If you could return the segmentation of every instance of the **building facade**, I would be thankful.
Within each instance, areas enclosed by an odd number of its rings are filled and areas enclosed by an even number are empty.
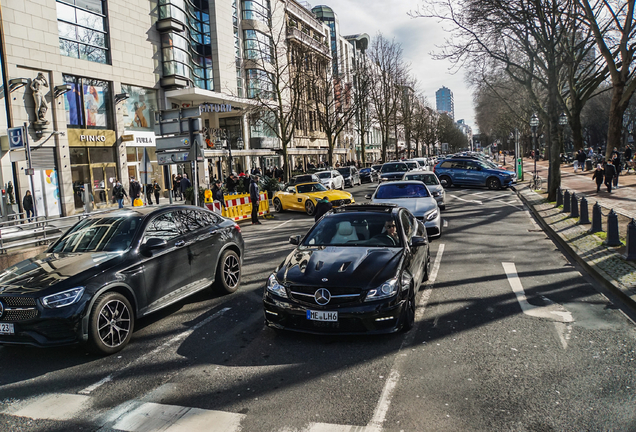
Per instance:
[[[446,87],[443,87],[436,91],[436,108],[438,112],[448,114],[454,120],[454,97],[452,91]]]

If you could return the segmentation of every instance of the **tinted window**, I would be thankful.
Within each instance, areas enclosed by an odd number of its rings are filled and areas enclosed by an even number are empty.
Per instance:
[[[179,220],[180,225],[189,231],[194,231],[205,226],[199,215],[200,212],[195,210],[182,210],[175,213],[175,217]]]
[[[360,173],[368,173],[372,170],[369,168],[362,168],[364,169],[360,169]]]
[[[137,230],[141,222],[142,217],[106,217],[108,218],[85,219],[72,228],[58,243],[48,251],[53,252],[91,252],[114,251],[122,251],[128,249]]]
[[[427,189],[424,185],[415,183],[390,183],[379,186],[374,198],[381,199],[415,198],[428,197],[430,196]]]
[[[313,183],[311,184],[305,184],[297,186],[297,189],[298,193],[306,193],[322,191],[327,191],[327,189],[321,184],[317,183]]]
[[[408,238],[412,237],[415,233],[415,222],[410,216],[407,212],[403,211],[400,214],[400,219],[402,226],[403,231],[404,233],[407,237]]]
[[[322,172],[317,174],[320,179],[326,179],[331,178],[331,173],[329,172]]]
[[[147,225],[142,242],[145,243],[150,238],[159,238],[168,241],[182,234],[181,230],[178,225],[177,219],[173,213],[169,212],[160,215],[156,217]]]
[[[406,164],[402,163],[387,163],[382,166],[381,172],[383,173],[398,172],[404,172],[408,171],[408,168]]]
[[[452,165],[453,165],[451,161],[444,161],[440,166],[440,168],[444,168],[448,169],[452,167]]]
[[[314,227],[305,238],[303,242],[303,246],[331,246],[335,245],[344,246],[389,247],[402,245],[398,236],[393,241],[387,233],[385,225],[392,225],[396,223],[391,215],[374,213],[361,212],[359,213],[345,213],[335,214],[322,218]]]
[[[406,163],[410,169],[415,169],[419,168],[419,164],[416,162],[406,162]]]
[[[405,179],[408,180],[415,180],[424,182],[427,185],[437,185],[440,183],[439,182],[436,175],[434,174],[407,174]]]
[[[345,167],[347,168],[339,168],[338,170],[341,174],[342,176],[347,177],[351,175],[351,171],[349,167]]]

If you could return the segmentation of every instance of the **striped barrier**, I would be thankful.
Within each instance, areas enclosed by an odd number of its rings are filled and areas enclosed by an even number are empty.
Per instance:
[[[249,194],[238,194],[236,195],[224,195],[225,204],[225,208],[222,209],[222,215],[235,221],[239,221],[251,218],[252,204]],[[259,213],[258,211],[259,217],[269,213],[269,201],[266,192],[260,192]]]

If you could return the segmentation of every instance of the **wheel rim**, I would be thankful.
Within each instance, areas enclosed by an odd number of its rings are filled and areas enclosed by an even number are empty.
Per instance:
[[[99,312],[98,327],[98,331],[101,342],[108,347],[113,348],[121,345],[126,341],[131,329],[131,321],[130,312],[126,304],[118,300],[111,300],[105,304]]]
[[[240,267],[238,259],[233,255],[228,255],[225,260],[223,267],[223,275],[225,283],[229,288],[235,288],[238,284],[240,276]]]
[[[446,177],[442,177],[442,179],[440,181],[444,187],[448,187],[450,182],[448,181],[450,180]]]
[[[314,206],[312,202],[311,201],[307,201],[306,206],[306,210],[309,215],[313,214],[314,210]]]
[[[498,181],[495,179],[491,179],[489,185],[490,189],[496,189],[498,186]]]
[[[282,205],[280,201],[281,200],[276,199],[275,201],[274,199],[274,206],[276,211],[279,212],[282,210]]]

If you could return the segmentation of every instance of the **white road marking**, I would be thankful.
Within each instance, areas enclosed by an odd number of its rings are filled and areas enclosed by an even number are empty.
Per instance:
[[[400,376],[398,371],[401,367],[407,354],[401,355],[405,347],[411,344],[415,336],[416,328],[410,330],[405,337],[397,354],[388,377],[386,381],[373,415],[365,430],[370,432],[375,431],[381,431],[387,413],[390,406],[394,390],[399,380]],[[432,288],[438,274],[445,245],[440,243],[436,256],[429,278],[425,285],[427,288],[422,294],[415,314],[416,325],[421,319],[428,301],[432,292]]]
[[[68,420],[73,418],[77,412],[86,408],[90,402],[90,397],[81,395],[52,393],[54,394],[48,394],[31,399],[24,402],[20,402],[7,408],[3,413],[21,417],[27,417],[33,419],[60,420]]]
[[[443,227],[446,227],[444,228],[448,227],[448,220],[444,219],[443,222]]]
[[[490,198],[492,200],[497,200],[505,197],[509,197],[513,194],[508,193],[506,194],[505,194],[497,196]]]
[[[370,428],[366,426],[357,426],[341,425],[321,423],[311,423],[308,429],[303,429],[303,432],[373,432],[374,429]],[[284,429],[279,432],[290,432],[292,430]]]
[[[295,220],[296,219],[291,219],[289,220],[284,222],[270,229],[274,230],[272,229],[277,229],[289,223],[290,222]]]
[[[449,196],[450,196],[457,199],[465,202],[469,202],[476,203],[480,205],[483,205],[483,201],[471,200],[464,199],[454,195],[449,194]]]
[[[553,302],[547,306],[534,306],[528,302],[522,285],[520,279],[517,274],[515,264],[503,262],[502,264],[510,285],[524,314],[538,318],[547,319],[553,321],[565,323],[574,321],[571,312],[567,311],[562,305]]]
[[[145,362],[148,358],[152,358],[158,353],[167,348],[171,345],[187,337],[196,330],[222,315],[232,308],[226,307],[198,323],[194,326],[173,337],[155,349],[135,359],[119,369],[119,371],[111,374],[99,381],[79,391],[78,393],[84,395],[88,395],[104,384],[108,382],[135,364],[139,364]]]

